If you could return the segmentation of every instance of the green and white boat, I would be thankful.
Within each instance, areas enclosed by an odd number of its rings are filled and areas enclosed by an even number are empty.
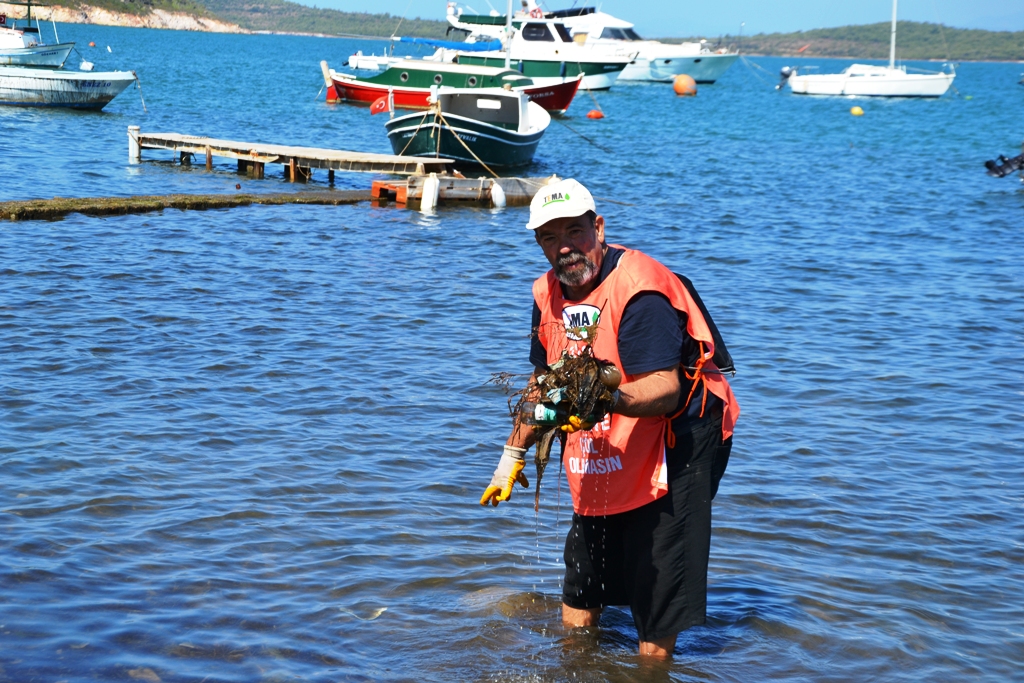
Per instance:
[[[369,104],[382,97],[388,97],[395,109],[425,109],[431,104],[432,88],[508,88],[526,93],[528,97],[550,112],[561,114],[569,107],[577,91],[579,79],[569,79],[553,85],[537,85],[517,71],[507,69],[446,63],[434,61],[405,59],[391,61],[383,73],[370,77],[362,77],[332,70],[328,72],[338,99]]]
[[[511,68],[520,72],[538,84],[559,81],[584,74],[580,88],[590,90],[608,90],[629,63],[636,57],[637,51],[629,49],[628,44],[594,45],[574,40],[561,20],[519,13],[506,26],[507,16],[467,15],[450,4],[447,19],[453,28],[467,34],[467,42],[502,40],[508,49],[486,52],[446,51],[434,58],[453,59],[461,64]],[[511,38],[505,38],[505,31],[511,28]]]
[[[452,159],[464,165],[480,165],[492,168],[504,168],[527,165],[532,162],[538,145],[551,120],[548,112],[522,92],[498,89],[447,89],[434,96],[429,110],[390,119],[386,125],[389,140],[395,153],[401,155]]]

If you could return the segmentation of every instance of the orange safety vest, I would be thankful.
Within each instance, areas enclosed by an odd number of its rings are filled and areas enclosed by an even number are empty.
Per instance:
[[[593,325],[598,318],[598,331],[593,345],[594,357],[615,364],[622,373],[624,385],[635,379],[622,369],[618,351],[618,332],[622,315],[629,301],[639,292],[652,291],[665,295],[675,309],[687,314],[687,333],[699,343],[702,353],[694,368],[686,369],[686,376],[691,382],[689,397],[696,391],[711,392],[723,401],[722,439],[731,436],[740,410],[728,382],[713,364],[714,346],[712,335],[701,311],[683,284],[668,268],[639,251],[625,249],[615,269],[583,301],[564,300],[561,287],[552,269],[534,282],[533,294],[542,317],[536,334],[546,351],[548,365],[558,361],[564,349],[577,354],[586,341],[575,337],[570,328]],[[674,446],[674,435],[669,427],[674,416],[637,418],[613,414],[589,430],[568,434],[563,459],[576,513],[583,515],[615,514],[640,507],[665,495],[668,488],[665,448]]]

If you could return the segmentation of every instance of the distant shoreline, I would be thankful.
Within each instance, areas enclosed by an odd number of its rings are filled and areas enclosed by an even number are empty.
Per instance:
[[[764,57],[798,59],[804,60],[819,59],[852,60],[862,60],[866,62],[879,61],[887,61],[887,57],[844,56],[822,55],[801,55],[779,54],[747,53],[740,53],[743,57]],[[1024,59],[1014,60],[986,59],[957,59],[949,60],[938,58],[901,58],[896,61],[900,63],[906,62],[953,63],[1011,63],[1024,64]]]
[[[41,21],[54,21],[63,23],[235,34],[264,35],[279,35],[388,41],[392,36],[349,33],[333,33],[250,28],[213,16],[203,16],[193,13],[156,9],[143,14],[116,11],[96,6],[83,4],[76,7],[56,5],[34,7],[34,16]],[[769,51],[741,52],[743,56],[800,59],[825,59],[886,61],[886,56],[873,53],[879,49],[874,40],[855,43],[835,37],[848,29],[874,29],[874,24],[863,27],[841,27],[837,29],[822,29],[794,34],[755,35],[736,40],[728,36],[723,37],[734,47],[752,42],[756,45],[765,41],[787,43],[784,51]],[[1024,57],[1005,59],[994,57],[956,57],[949,59],[919,56],[901,55],[900,62],[1009,63],[1024,64]],[[797,54],[795,44],[805,42],[804,47],[810,47],[813,51],[822,50],[852,48],[871,52],[871,54]],[[24,7],[6,4],[0,0],[0,12],[10,17],[24,16]],[[999,35],[999,32],[970,31],[963,29],[946,28],[951,37],[962,33]],[[668,37],[654,39],[668,43],[695,41],[700,39]],[[902,22],[916,30],[933,25]]]

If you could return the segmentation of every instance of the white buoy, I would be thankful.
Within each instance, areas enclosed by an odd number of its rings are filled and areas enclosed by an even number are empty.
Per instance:
[[[129,164],[137,164],[141,163],[141,147],[139,141],[140,126],[128,126],[128,137],[129,143],[128,148]]]
[[[420,209],[421,213],[432,213],[436,207],[439,195],[440,184],[436,173],[430,173],[424,182]]]
[[[491,180],[490,194],[493,208],[506,208],[506,197],[502,187],[497,180],[493,179]]]
[[[94,63],[83,60],[79,67],[81,71],[92,71],[94,67]]]

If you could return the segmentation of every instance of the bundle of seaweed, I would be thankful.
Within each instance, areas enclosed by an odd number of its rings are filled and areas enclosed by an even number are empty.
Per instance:
[[[537,471],[535,494],[535,510],[539,509],[540,484],[547,465],[555,436],[559,436],[564,450],[566,433],[582,429],[589,429],[609,412],[614,401],[614,393],[621,381],[621,373],[614,364],[595,358],[591,344],[596,337],[597,325],[569,330],[570,338],[589,341],[579,343],[571,354],[568,350],[563,351],[561,357],[542,374],[535,374],[524,388],[511,394],[508,402],[514,430],[522,429],[527,418],[523,411],[526,403],[545,403],[557,417],[554,424],[532,424],[536,439],[535,460]],[[492,381],[511,390],[512,374],[498,373],[492,376]]]

